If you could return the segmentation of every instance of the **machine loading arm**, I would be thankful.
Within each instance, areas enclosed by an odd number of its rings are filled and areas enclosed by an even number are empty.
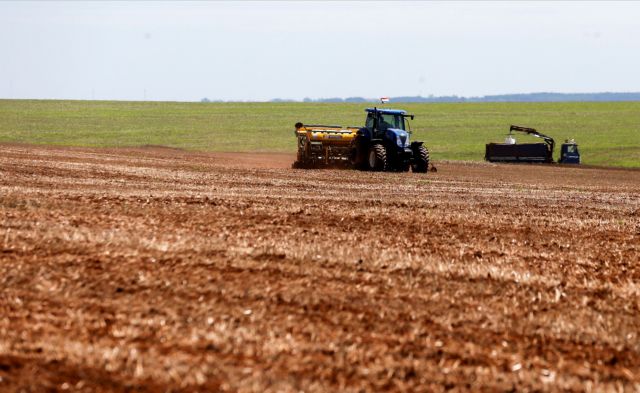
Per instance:
[[[529,134],[536,137],[541,138],[549,145],[551,151],[553,152],[555,144],[555,143],[554,139],[538,132],[537,130],[532,128],[524,127],[514,125],[510,125],[510,133],[514,131],[517,131]]]

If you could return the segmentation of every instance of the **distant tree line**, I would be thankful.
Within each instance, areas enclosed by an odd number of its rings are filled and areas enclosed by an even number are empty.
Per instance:
[[[541,92],[539,93],[517,94],[493,95],[481,97],[473,97],[465,100],[472,102],[562,102],[599,102],[622,101],[640,101],[640,92],[620,93],[611,92],[591,93],[557,93]]]
[[[390,97],[390,102],[415,103],[436,103],[465,102],[600,102],[623,101],[640,101],[640,92],[618,93],[612,92],[590,93],[562,93],[541,92],[537,93],[490,95],[478,97],[466,97],[454,95],[448,96],[436,96],[430,95],[426,97],[418,96],[408,96]],[[307,97],[301,101],[292,99],[274,98],[269,102],[303,102],[326,103],[368,103],[379,102],[378,98],[351,97],[345,98],[338,97],[313,99]],[[221,100],[210,100],[204,97],[200,102],[225,102]]]
[[[574,101],[578,102],[605,101],[640,101],[640,92],[622,93],[607,92],[599,93],[559,93],[542,92],[538,93],[491,95],[476,97],[466,97],[454,95],[448,96],[436,96],[430,95],[426,97],[418,96],[408,96],[390,97],[390,102],[418,103],[429,102],[540,102],[561,102]],[[347,98],[321,98],[317,99],[303,98],[303,102],[349,102],[354,103],[375,102],[380,99],[374,98],[351,97]],[[296,102],[296,100],[277,99],[273,99],[272,102]]]

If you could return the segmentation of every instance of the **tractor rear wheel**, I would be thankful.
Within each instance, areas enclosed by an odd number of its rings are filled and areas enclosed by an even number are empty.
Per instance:
[[[296,160],[292,165],[292,168],[295,169],[306,169],[307,167],[304,162]]]
[[[387,160],[386,151],[383,145],[379,144],[375,144],[369,149],[368,160],[368,168],[373,171],[383,171],[387,170]]]
[[[421,145],[416,149],[414,151],[414,161],[412,165],[412,171],[416,173],[426,173],[428,169],[429,159],[429,153],[426,147]]]
[[[356,169],[361,170],[367,170],[368,168],[368,164],[366,161],[366,157],[364,157],[364,154],[359,154],[359,149],[354,147],[352,150],[350,154],[349,160],[350,166]]]

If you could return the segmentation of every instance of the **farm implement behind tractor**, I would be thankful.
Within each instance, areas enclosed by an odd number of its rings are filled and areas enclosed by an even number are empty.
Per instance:
[[[305,125],[296,122],[295,131],[298,147],[297,158],[293,165],[293,168],[315,168],[332,166],[341,167],[346,167],[350,166],[351,145],[358,131],[358,127],[348,127],[321,125]]]
[[[429,152],[422,142],[416,141],[410,142],[411,129],[408,121],[415,117],[402,110],[368,108],[364,110],[367,114],[364,127],[349,127],[318,125],[305,125],[301,123],[296,123],[295,128],[298,148],[296,161],[292,164],[292,168],[317,168],[325,166],[335,166],[350,167],[362,170],[407,172],[410,168],[414,172],[422,173],[427,172],[429,161]]]

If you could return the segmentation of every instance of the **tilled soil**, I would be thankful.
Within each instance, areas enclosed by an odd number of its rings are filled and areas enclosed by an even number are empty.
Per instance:
[[[344,170],[291,170],[293,156],[269,154],[205,154],[153,147],[138,149],[86,149],[0,145],[0,391],[15,391],[438,391],[450,389],[481,391],[587,390],[640,391],[640,171],[557,166],[437,162],[437,173],[373,173]]]

